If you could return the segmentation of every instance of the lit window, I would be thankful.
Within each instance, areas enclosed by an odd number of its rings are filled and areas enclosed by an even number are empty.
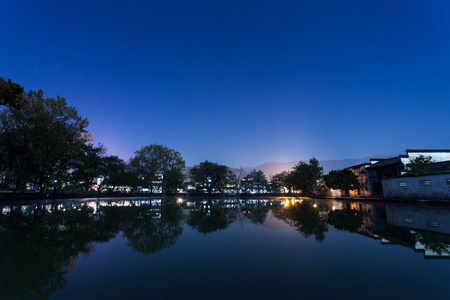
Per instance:
[[[422,186],[429,186],[431,185],[431,181],[429,180],[421,180],[419,182],[421,187]]]
[[[407,187],[407,182],[403,181],[404,182],[399,182],[399,186],[402,187]]]
[[[405,218],[404,221],[406,223],[413,224],[413,219],[411,218]]]

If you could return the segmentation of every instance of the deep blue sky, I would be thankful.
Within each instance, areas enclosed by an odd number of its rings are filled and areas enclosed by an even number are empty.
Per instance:
[[[28,1],[0,1],[0,76],[11,79],[29,90],[43,89],[47,96],[61,95],[85,117],[89,120],[96,142],[103,142],[109,153],[128,159],[142,146],[154,143],[163,144],[179,151],[190,166],[206,159],[236,167],[253,166],[269,161],[284,162],[311,158],[326,159],[354,158],[377,154],[400,154],[407,148],[450,148],[450,1],[336,1],[242,1],[194,1],[91,1]]]

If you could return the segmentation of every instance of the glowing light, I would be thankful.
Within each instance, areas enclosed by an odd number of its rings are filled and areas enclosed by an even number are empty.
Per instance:
[[[317,204],[314,204],[313,207],[316,208],[317,208]]]
[[[182,198],[178,198],[177,201],[177,203],[182,203],[183,201],[183,199]]]

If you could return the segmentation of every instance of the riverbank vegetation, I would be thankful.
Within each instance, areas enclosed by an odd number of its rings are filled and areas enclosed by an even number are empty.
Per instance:
[[[136,194],[143,193],[157,193],[170,194],[182,192],[195,194],[212,193],[256,194],[300,193],[306,196],[311,196],[324,189],[323,170],[317,159],[313,158],[307,163],[301,161],[290,171],[284,171],[268,179],[261,170],[254,170],[245,175],[242,169],[235,169],[213,162],[206,161],[187,169],[181,153],[166,146],[153,143],[135,151],[134,156],[127,162],[117,156],[108,154],[102,144],[94,145],[92,141],[93,133],[88,130],[89,121],[79,115],[75,107],[69,106],[64,97],[44,97],[43,90],[24,92],[23,86],[0,77],[0,190],[9,193],[7,198],[23,197],[24,193],[38,193],[40,197],[72,195],[84,195],[122,193]]]

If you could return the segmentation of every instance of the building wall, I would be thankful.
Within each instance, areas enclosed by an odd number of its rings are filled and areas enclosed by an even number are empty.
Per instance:
[[[360,184],[360,189],[357,189],[349,191],[349,196],[352,197],[369,197],[372,195],[371,190],[371,185],[369,181],[368,171],[366,169],[366,165],[360,165],[360,166],[348,169],[354,172],[357,177]]]
[[[439,175],[432,175],[412,177],[404,177],[385,179],[382,180],[384,198],[413,198],[436,199],[450,199],[450,174],[441,174]],[[424,185],[426,181],[429,181],[429,185]]]

